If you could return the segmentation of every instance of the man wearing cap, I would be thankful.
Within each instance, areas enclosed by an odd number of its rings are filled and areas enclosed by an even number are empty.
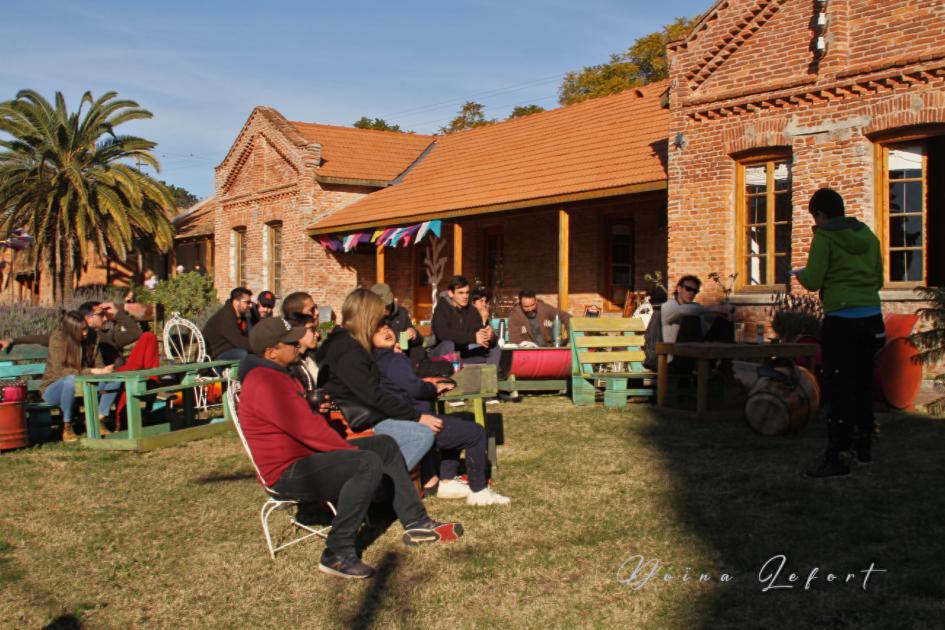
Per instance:
[[[306,333],[304,325],[294,328],[280,316],[262,320],[250,333],[251,354],[241,360],[239,373],[242,388],[238,412],[240,424],[262,483],[282,496],[299,500],[306,506],[328,500],[334,501],[337,509],[319,564],[320,571],[343,578],[368,578],[375,570],[361,561],[356,552],[355,537],[384,475],[390,479],[394,488],[393,509],[404,528],[403,543],[412,546],[429,542],[454,540],[464,533],[459,522],[442,523],[431,519],[417,496],[398,446],[390,436],[379,435],[347,441],[331,428],[324,416],[310,409],[301,384],[290,375],[289,366],[299,359],[299,341]]]
[[[424,340],[422,336],[412,324],[411,315],[407,309],[395,303],[393,294],[388,284],[384,283],[378,283],[372,286],[370,290],[380,298],[386,306],[385,315],[380,324],[389,327],[398,339],[401,333],[406,332],[410,349],[417,348],[422,348]],[[403,352],[408,352],[408,348],[402,348]]]
[[[273,316],[275,309],[276,302],[278,298],[270,291],[266,290],[258,294],[256,300],[247,313],[247,319],[250,329],[262,320]]]
[[[252,305],[252,292],[243,287],[237,287],[231,291],[229,300],[207,321],[202,330],[208,354],[213,360],[239,360],[248,354],[250,347],[248,334],[250,326],[245,316]]]

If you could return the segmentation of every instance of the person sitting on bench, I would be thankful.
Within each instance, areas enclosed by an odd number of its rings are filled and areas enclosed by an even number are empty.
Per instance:
[[[701,289],[701,281],[696,275],[684,275],[678,281],[672,297],[661,306],[662,337],[664,342],[673,343],[708,341],[717,341],[734,342],[734,326],[728,318],[728,312],[717,307],[706,307],[694,301]],[[667,356],[671,370],[675,373],[691,373],[695,366],[695,359],[680,357],[674,359],[673,355]]]
[[[513,344],[520,344],[527,341],[535,344],[540,347],[551,347],[554,343],[554,320],[557,315],[560,322],[560,334],[564,343],[567,339],[567,326],[570,319],[570,314],[547,304],[541,300],[537,299],[535,291],[528,289],[523,289],[519,294],[518,304],[511,312],[509,319],[509,342]]]
[[[491,326],[483,323],[482,313],[470,304],[470,284],[464,276],[454,276],[449,282],[447,295],[439,299],[432,316],[432,328],[438,344],[429,352],[432,357],[443,356],[456,351],[466,363],[488,363],[498,366],[501,356],[501,349],[497,344],[497,337]]]
[[[238,376],[242,386],[239,408],[240,423],[263,484],[283,496],[301,501],[300,514],[305,506],[329,500],[334,501],[337,509],[319,564],[320,571],[343,578],[368,578],[375,570],[357,558],[355,537],[384,476],[393,484],[393,509],[404,527],[403,542],[411,546],[430,542],[455,540],[464,533],[459,522],[437,522],[429,516],[417,495],[396,442],[390,436],[378,435],[345,441],[329,424],[322,414],[312,410],[303,394],[302,385],[289,374],[288,367],[298,360],[300,339],[307,333],[305,326],[293,327],[280,316],[264,320],[251,331],[250,340],[253,352],[241,361]]]
[[[252,303],[252,292],[243,287],[237,287],[231,291],[228,302],[224,305],[207,321],[202,330],[208,354],[213,360],[240,360],[250,352],[249,336],[250,324],[247,319],[247,315]]]

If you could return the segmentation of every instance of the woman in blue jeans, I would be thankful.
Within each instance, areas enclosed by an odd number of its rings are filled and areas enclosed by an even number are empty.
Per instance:
[[[72,412],[75,395],[75,376],[85,374],[107,374],[113,370],[113,366],[104,366],[97,342],[89,340],[88,325],[83,315],[77,311],[68,311],[63,317],[59,327],[50,335],[48,354],[45,371],[40,384],[40,390],[46,403],[58,405],[62,411],[63,423],[63,442],[73,442],[78,439],[72,426]]]
[[[333,330],[316,354],[319,371],[319,384],[336,402],[349,401],[372,412],[371,422],[374,433],[391,436],[399,445],[408,469],[412,469],[432,447],[435,433],[442,427],[442,420],[430,414],[422,414],[411,406],[380,389],[380,376],[372,355],[372,337],[385,313],[385,306],[377,295],[366,289],[356,289],[347,296],[342,308],[342,325]],[[354,428],[363,431],[363,426]]]

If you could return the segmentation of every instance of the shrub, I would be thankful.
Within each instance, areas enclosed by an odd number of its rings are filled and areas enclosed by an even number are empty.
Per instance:
[[[207,276],[192,272],[176,275],[160,282],[154,290],[149,290],[144,287],[136,287],[138,302],[159,304],[163,306],[165,318],[169,318],[173,312],[179,312],[181,316],[196,322],[200,316],[205,321],[209,316],[207,312],[219,307],[211,279]]]
[[[809,336],[819,340],[820,336],[823,316],[823,310],[820,300],[812,294],[794,294],[778,292],[772,296],[772,306],[769,310],[769,314],[772,318],[772,327],[780,338],[785,341],[791,341],[801,336]]]
[[[916,360],[927,366],[939,366],[945,359],[945,288],[936,288],[920,287],[915,291],[931,305],[920,309],[916,312],[926,329],[910,335],[910,340],[920,352]],[[942,413],[945,409],[945,396],[928,405],[928,409],[933,413]],[[945,372],[936,376],[936,386],[939,391],[945,390]]]
[[[19,303],[0,305],[0,338],[13,338],[28,335],[46,334],[55,329],[59,324],[63,311],[57,308],[40,307]]]

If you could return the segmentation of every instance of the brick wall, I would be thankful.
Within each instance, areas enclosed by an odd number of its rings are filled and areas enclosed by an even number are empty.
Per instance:
[[[668,269],[672,283],[683,273],[707,274],[716,270],[726,275],[736,271],[736,158],[751,152],[775,148],[789,151],[793,160],[792,268],[805,264],[811,234],[811,220],[805,206],[812,192],[827,185],[844,195],[849,212],[874,227],[874,141],[881,132],[945,122],[945,5],[938,0],[833,0],[828,3],[827,53],[819,58],[813,48],[815,3],[808,0],[733,0],[718,6],[685,42],[670,46],[672,131],[670,137],[668,223]],[[763,304],[770,292],[755,296],[743,291],[735,297],[748,321],[766,319]],[[908,312],[916,307],[907,294],[890,295],[887,311]],[[701,300],[714,301],[722,295],[717,287],[710,285]]]

